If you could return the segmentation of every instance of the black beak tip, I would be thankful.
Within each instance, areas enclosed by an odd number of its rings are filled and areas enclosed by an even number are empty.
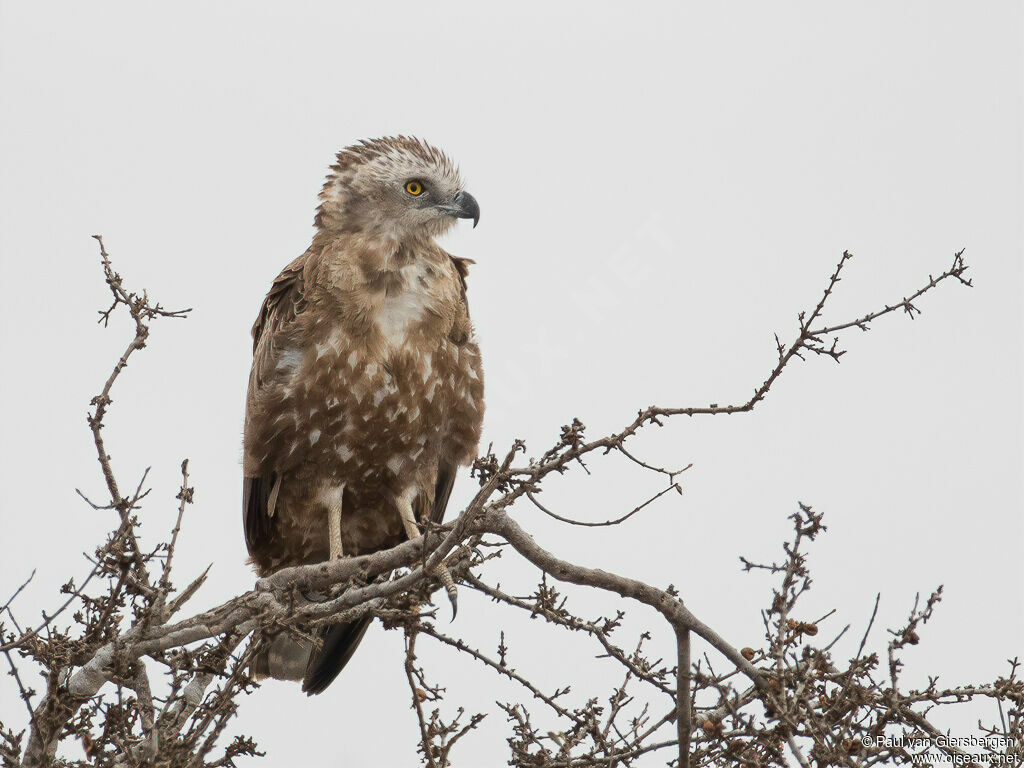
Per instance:
[[[474,197],[468,192],[462,191],[456,195],[454,201],[459,209],[459,218],[472,219],[474,229],[477,225],[480,218],[480,210],[479,205]]]

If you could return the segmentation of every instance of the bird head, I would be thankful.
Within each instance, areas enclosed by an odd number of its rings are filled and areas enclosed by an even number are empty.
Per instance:
[[[480,216],[479,206],[471,194],[465,191],[457,168],[443,152],[417,139],[400,136],[363,141],[340,151],[321,192],[315,223],[318,229],[354,233],[401,242],[439,236],[449,229],[458,218],[472,219],[475,228]]]

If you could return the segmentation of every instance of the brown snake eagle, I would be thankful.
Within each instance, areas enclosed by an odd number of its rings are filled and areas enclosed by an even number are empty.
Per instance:
[[[244,432],[244,530],[250,561],[262,577],[283,567],[378,551],[420,534],[418,523],[442,521],[458,467],[475,458],[484,411],[482,362],[468,313],[465,280],[470,262],[445,253],[434,241],[460,218],[479,220],[478,202],[464,189],[457,168],[442,152],[417,139],[398,136],[362,142],[339,152],[320,194],[312,245],[275,278],[253,327],[254,355],[249,382]],[[319,635],[323,645],[316,650],[283,631],[271,640],[254,662],[256,675],[303,681],[304,692],[321,693],[346,664],[370,622],[370,616],[330,627]]]

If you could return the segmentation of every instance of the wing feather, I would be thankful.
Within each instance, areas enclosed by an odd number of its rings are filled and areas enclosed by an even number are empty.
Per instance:
[[[253,344],[253,358],[246,409],[253,408],[255,397],[271,378],[277,366],[282,337],[286,336],[297,315],[305,309],[304,276],[309,260],[308,251],[285,267],[272,284],[252,328]],[[274,511],[271,507],[276,495],[274,491],[278,477],[277,472],[269,471],[260,475],[243,477],[243,520],[247,548],[250,554],[266,545],[272,534]]]
[[[439,469],[435,487],[434,501],[430,516],[431,521],[437,524],[442,523],[455,480],[457,467],[452,464],[442,464]]]
[[[263,303],[252,328],[253,346],[253,364],[249,395],[251,399],[254,394],[254,389],[258,389],[266,383],[275,369],[279,352],[278,346],[282,331],[286,331],[296,318],[305,308],[305,272],[310,259],[307,252],[286,266],[274,281]]]

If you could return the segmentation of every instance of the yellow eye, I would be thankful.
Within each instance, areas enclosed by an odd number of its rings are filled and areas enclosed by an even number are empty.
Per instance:
[[[423,185],[418,181],[413,180],[407,182],[404,188],[407,193],[414,196],[418,196],[423,193]]]

